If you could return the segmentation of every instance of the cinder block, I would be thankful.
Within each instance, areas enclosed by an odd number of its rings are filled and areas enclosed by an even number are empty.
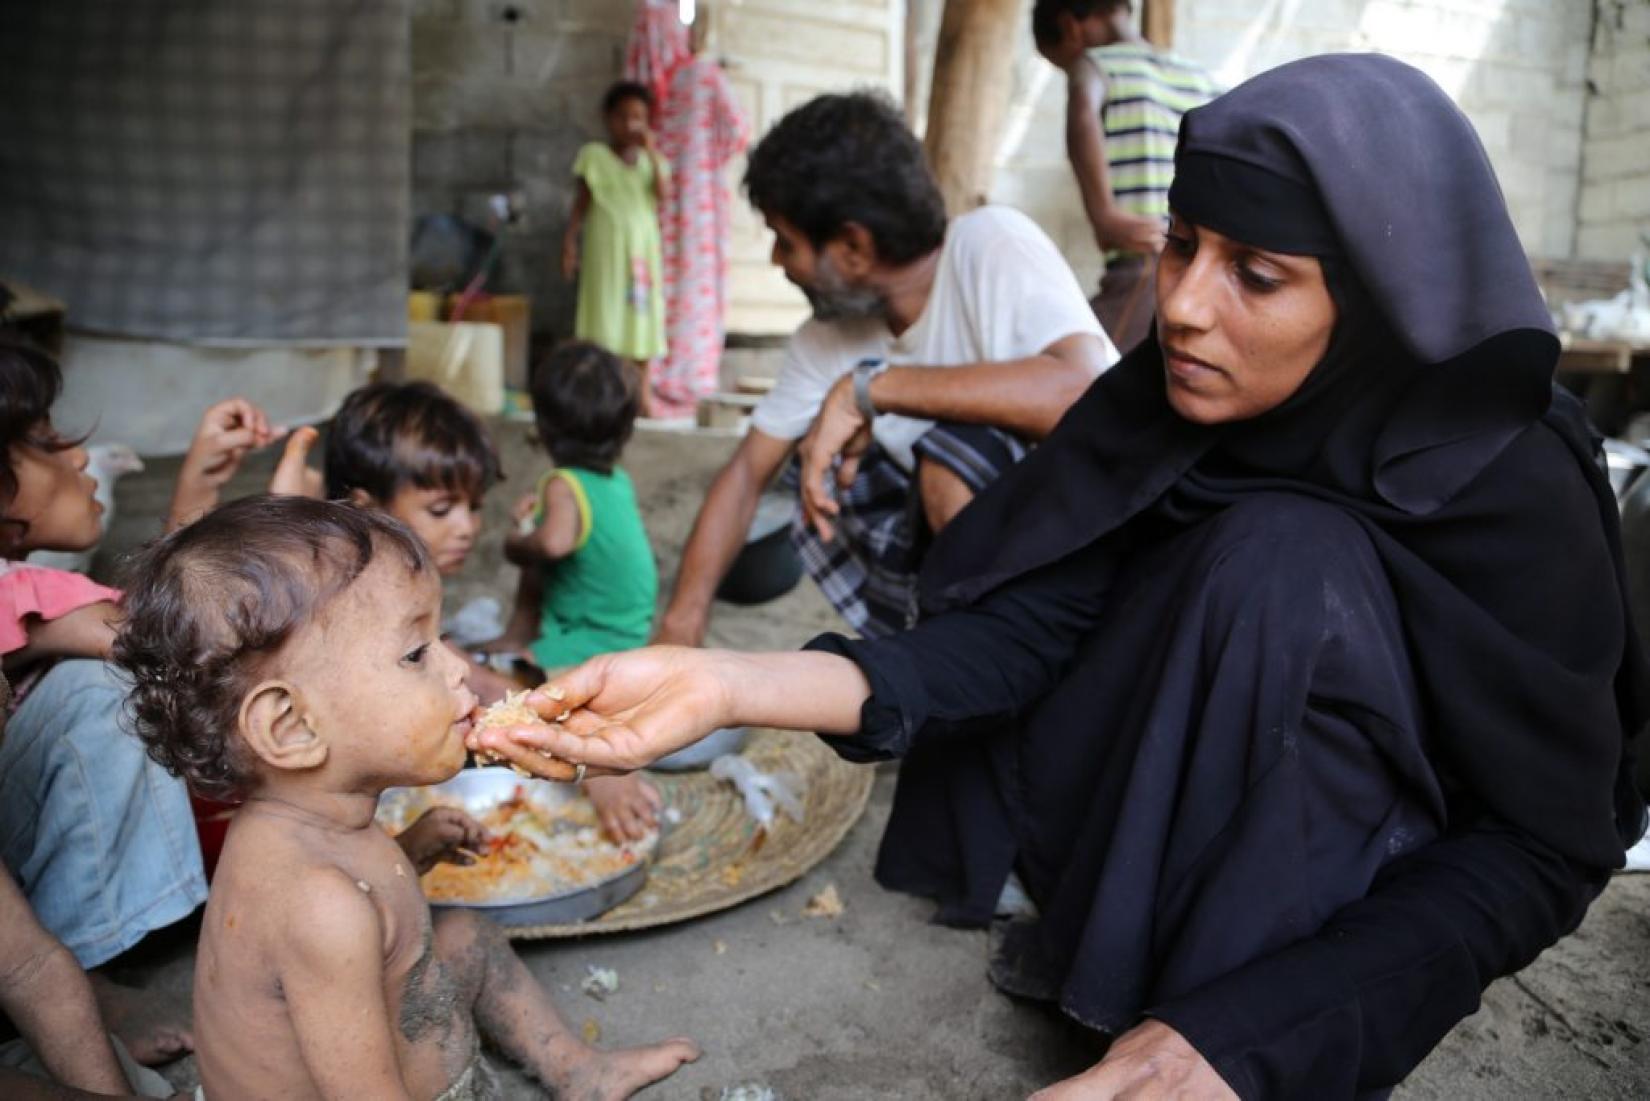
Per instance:
[[[572,191],[571,168],[579,150],[594,135],[588,135],[568,124],[553,129],[544,130],[518,131],[511,136],[510,165],[514,178],[525,183],[531,181],[553,181],[558,188]]]
[[[1629,0],[1629,2],[1618,6],[1621,22],[1620,30],[1624,37],[1650,37],[1650,3],[1645,0]]]
[[[1615,205],[1615,189],[1616,185],[1614,181],[1585,182],[1581,187],[1578,208],[1578,220],[1584,224],[1594,224],[1601,223],[1613,216]]]
[[[1546,161],[1549,168],[1565,167],[1573,176],[1578,173],[1582,157],[1583,135],[1580,127],[1555,127],[1550,133],[1546,155]]]
[[[1470,112],[1469,117],[1486,148],[1492,151],[1505,151],[1510,149],[1513,114],[1508,110],[1496,108]]]
[[[509,34],[489,26],[466,22],[433,18],[414,20],[411,30],[411,50],[412,72],[415,80],[439,77],[453,82],[480,75],[506,72],[509,61]]]
[[[1576,240],[1576,255],[1580,258],[1592,259],[1625,260],[1629,259],[1636,245],[1637,235],[1635,225],[1629,221],[1613,221],[1597,225],[1585,224],[1578,228]]]
[[[593,82],[606,83],[618,78],[623,62],[623,36],[611,33],[548,27],[541,24],[509,32],[509,70],[516,79],[532,84]]]
[[[1650,144],[1642,134],[1629,133],[1618,137],[1591,140],[1584,147],[1583,172],[1588,179],[1609,179],[1631,176],[1650,169]]]
[[[621,35],[627,35],[634,22],[633,5],[612,0],[561,0],[562,18],[569,24],[583,28],[592,27]]]
[[[1618,218],[1641,219],[1650,219],[1650,167],[1646,172],[1635,177],[1614,182],[1613,214]]]
[[[1632,48],[1618,48],[1612,60],[1611,93],[1618,94],[1650,88],[1650,44],[1642,43]]]
[[[1550,208],[1542,226],[1539,255],[1559,257],[1572,255],[1574,247],[1576,224],[1573,209],[1555,210]]]
[[[1584,36],[1581,40],[1569,46],[1564,52],[1564,66],[1558,82],[1564,86],[1574,86],[1583,84],[1586,79],[1590,52],[1586,38]]]
[[[1631,130],[1632,126],[1628,116],[1627,104],[1633,97],[1606,95],[1589,95],[1587,101],[1584,130],[1585,139],[1590,143],[1597,139],[1617,137]]]
[[[410,17],[414,24],[439,20],[455,20],[461,17],[461,0],[412,0],[410,8]]]
[[[413,138],[413,178],[420,183],[443,184],[454,187],[497,186],[507,183],[510,175],[509,138],[508,132],[467,128],[448,132],[415,131]]]

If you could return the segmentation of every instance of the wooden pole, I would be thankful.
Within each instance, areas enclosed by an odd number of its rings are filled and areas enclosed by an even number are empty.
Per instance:
[[[1142,33],[1153,46],[1160,50],[1169,50],[1173,47],[1175,6],[1174,0],[1142,0]]]
[[[1014,47],[1024,12],[1024,0],[946,0],[937,43],[929,106],[925,146],[949,212],[955,216],[985,203],[991,185],[996,151],[1010,96]]]

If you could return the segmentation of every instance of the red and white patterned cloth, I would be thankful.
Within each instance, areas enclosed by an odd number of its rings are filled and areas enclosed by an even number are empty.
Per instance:
[[[716,391],[723,345],[730,200],[724,177],[727,164],[744,150],[750,139],[749,124],[734,97],[721,67],[709,57],[697,54],[676,67],[665,98],[657,145],[672,167],[672,188],[660,211],[669,349],[666,358],[652,369],[655,416],[678,416],[692,414],[699,398]]]
[[[23,649],[28,643],[28,620],[35,616],[42,621],[53,621],[91,604],[107,601],[118,604],[123,597],[119,591],[97,583],[80,574],[11,560],[0,560],[0,655]],[[54,661],[47,660],[33,663],[27,670],[12,676],[10,708],[15,709]]]
[[[652,123],[658,126],[674,70],[691,57],[688,30],[681,24],[676,0],[647,0],[638,7],[635,22],[628,40],[624,68],[625,79],[641,84],[651,93],[654,103]]]

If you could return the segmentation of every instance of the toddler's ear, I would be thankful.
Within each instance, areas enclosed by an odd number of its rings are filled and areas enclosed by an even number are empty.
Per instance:
[[[256,755],[270,767],[287,771],[304,771],[320,767],[327,759],[328,747],[301,708],[293,687],[287,682],[276,680],[260,683],[248,694],[241,707],[239,721],[241,735]]]

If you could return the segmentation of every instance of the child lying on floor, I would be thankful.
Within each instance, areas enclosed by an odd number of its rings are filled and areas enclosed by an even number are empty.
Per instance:
[[[405,523],[422,539],[442,577],[461,572],[480,533],[484,494],[502,477],[498,455],[482,420],[438,387],[428,382],[380,383],[364,386],[347,396],[329,428],[323,457],[326,498],[378,509]],[[583,786],[609,836],[636,840],[656,827],[661,800],[656,791],[638,776],[592,779]],[[488,704],[517,687],[484,665],[469,660],[468,684]],[[650,578],[654,567],[643,536],[643,549]],[[643,629],[652,615],[651,589],[643,619]]]
[[[439,641],[440,581],[429,551],[407,528],[380,512],[297,497],[256,497],[235,501],[143,551],[134,562],[115,659],[131,673],[133,723],[152,755],[205,794],[246,799],[230,828],[204,917],[195,980],[196,1043],[204,1097],[454,1098],[490,1096],[482,1036],[559,1096],[619,1098],[667,1075],[699,1053],[688,1040],[600,1053],[575,1037],[496,927],[466,910],[432,917],[405,852],[373,823],[377,800],[387,786],[440,783],[461,769],[474,695],[464,686],[465,664]]]

